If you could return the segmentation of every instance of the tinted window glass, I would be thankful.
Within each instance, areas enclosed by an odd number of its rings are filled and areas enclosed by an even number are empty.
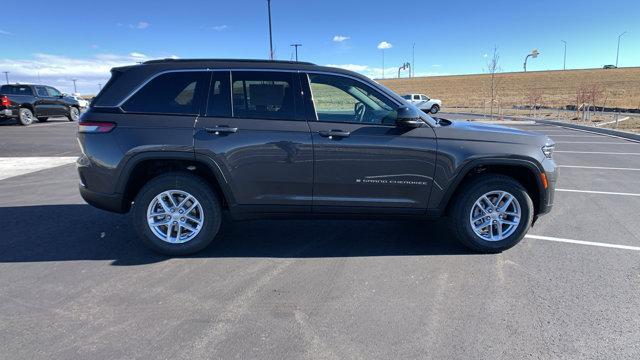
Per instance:
[[[420,100],[420,95],[414,95],[414,100]]]
[[[211,85],[209,91],[209,97],[207,111],[207,116],[218,117],[230,117],[231,115],[230,75],[229,72],[219,72],[217,71],[212,74]]]
[[[429,98],[427,96],[423,95],[421,95],[421,100],[427,100],[428,102]]]
[[[14,94],[19,95],[33,95],[33,91],[32,91],[31,87],[27,86],[16,86],[12,89],[14,89]]]
[[[0,88],[0,93],[10,95],[8,94],[21,95],[33,95],[33,93],[30,86],[10,85],[5,85],[1,87]]]
[[[38,96],[43,97],[48,97],[49,95],[45,87],[39,86],[36,87],[36,92]]]
[[[199,101],[201,93],[208,86],[210,73],[202,71],[200,72],[173,72],[157,76],[131,97],[123,106],[124,110],[130,112],[172,114],[199,114]]]
[[[54,97],[60,96],[62,94],[56,89],[51,87],[47,87],[48,92],[49,96]]]
[[[294,73],[278,72],[232,72],[233,109],[234,117],[243,118],[274,119],[279,119],[290,120],[295,119]]]
[[[395,125],[396,113],[396,105],[380,93],[358,81],[346,77],[318,74],[309,74],[310,85],[318,121],[339,122],[347,122]]]
[[[402,99],[411,100],[411,95],[403,95],[402,97],[404,98]]]

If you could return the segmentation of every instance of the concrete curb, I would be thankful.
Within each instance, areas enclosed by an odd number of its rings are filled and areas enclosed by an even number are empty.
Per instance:
[[[583,125],[573,124],[555,121],[537,119],[536,122],[537,123],[552,125],[575,129],[587,131],[624,138],[640,142],[640,134],[637,134],[618,130],[614,130],[610,129],[593,127]]]

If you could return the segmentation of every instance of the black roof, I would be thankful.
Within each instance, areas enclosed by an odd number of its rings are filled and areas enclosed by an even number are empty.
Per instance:
[[[173,63],[214,63],[219,65],[221,63],[248,63],[271,64],[286,64],[293,65],[297,64],[306,65],[316,65],[310,62],[292,61],[279,60],[257,59],[217,59],[213,58],[187,59],[182,59],[167,58],[163,59],[150,60],[143,63],[144,64],[150,64]]]

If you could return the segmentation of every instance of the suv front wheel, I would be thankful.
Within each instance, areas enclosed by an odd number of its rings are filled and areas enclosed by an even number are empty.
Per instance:
[[[189,255],[197,252],[209,245],[218,233],[221,223],[221,212],[220,203],[217,197],[206,182],[198,176],[178,172],[161,175],[151,180],[141,189],[135,199],[133,209],[134,225],[143,242],[157,252],[165,255],[174,256]]]
[[[474,251],[490,253],[497,253],[515,246],[527,233],[531,225],[534,212],[533,202],[525,189],[515,180],[505,175],[483,175],[469,184],[456,200],[452,220],[453,230],[461,243]]]

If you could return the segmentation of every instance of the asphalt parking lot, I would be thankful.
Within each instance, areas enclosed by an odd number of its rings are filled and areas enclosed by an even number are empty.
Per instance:
[[[554,159],[562,167],[553,213],[541,218],[520,245],[499,255],[474,255],[452,240],[441,223],[406,221],[225,221],[220,240],[195,257],[170,259],[155,255],[138,243],[129,227],[129,216],[110,214],[86,205],[77,192],[77,179],[73,159],[79,152],[75,137],[76,125],[63,120],[29,126],[1,125],[0,135],[0,359],[131,359],[136,358],[219,359],[272,359],[295,358],[330,359],[468,358],[481,359],[548,358],[575,359],[640,358],[640,144],[619,138],[547,125],[521,125],[516,127],[546,133],[558,143]]]

